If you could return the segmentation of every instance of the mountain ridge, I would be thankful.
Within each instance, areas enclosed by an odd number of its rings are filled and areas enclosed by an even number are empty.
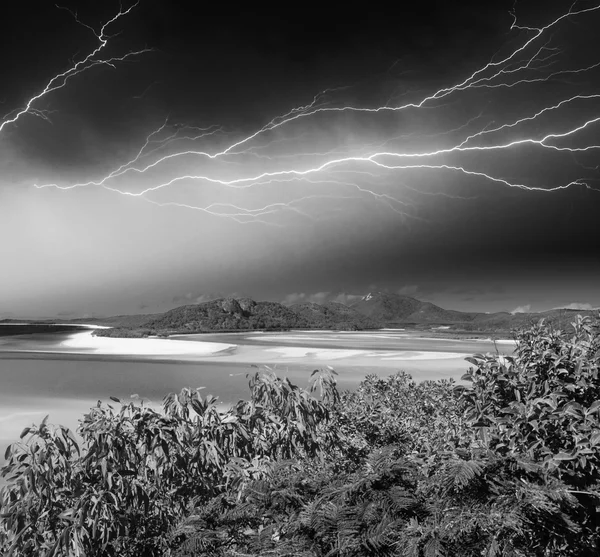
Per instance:
[[[553,309],[542,312],[522,313],[496,312],[492,313],[474,312],[465,312],[445,309],[430,302],[424,302],[408,296],[394,293],[376,292],[369,293],[350,306],[376,320],[382,321],[389,325],[413,324],[418,325],[448,325],[454,330],[478,332],[509,332],[513,329],[528,326],[542,319],[552,322],[557,327],[564,328],[571,323],[575,315],[596,315],[599,310]]]
[[[125,315],[102,318],[84,318],[49,320],[28,320],[2,319],[0,323],[23,322],[46,324],[88,323],[108,326],[113,328],[94,331],[96,335],[122,337],[167,336],[171,334],[226,332],[257,330],[319,329],[328,330],[361,330],[403,326],[432,330],[433,325],[444,326],[447,332],[498,333],[508,333],[517,328],[526,327],[542,319],[552,322],[557,328],[565,328],[572,322],[575,315],[596,315],[598,310],[553,309],[543,312],[514,314],[506,312],[485,313],[451,310],[401,294],[385,292],[371,292],[351,304],[329,301],[320,304],[313,302],[304,302],[287,305],[271,301],[256,301],[250,298],[225,297],[195,304],[180,306],[162,313]]]

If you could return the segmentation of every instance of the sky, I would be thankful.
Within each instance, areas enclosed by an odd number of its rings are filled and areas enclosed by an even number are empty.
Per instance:
[[[4,6],[0,57],[0,317],[73,317],[156,312],[221,296],[236,295],[284,302],[337,300],[348,303],[373,290],[405,294],[449,308],[468,311],[541,311],[557,307],[600,308],[600,119],[600,2],[580,1],[575,3],[554,1],[427,2],[408,5],[397,15],[361,11],[322,16],[311,11],[282,16],[240,12],[218,15],[191,12],[168,0],[93,3],[74,1]]]

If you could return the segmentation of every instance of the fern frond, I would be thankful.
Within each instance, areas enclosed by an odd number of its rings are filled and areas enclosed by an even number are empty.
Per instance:
[[[447,488],[452,487],[463,488],[469,484],[473,479],[481,475],[485,468],[486,465],[476,460],[466,460],[458,459],[453,461],[449,462],[444,478],[444,483]]]
[[[436,536],[432,536],[425,544],[423,550],[425,557],[446,557],[444,547],[440,539]]]

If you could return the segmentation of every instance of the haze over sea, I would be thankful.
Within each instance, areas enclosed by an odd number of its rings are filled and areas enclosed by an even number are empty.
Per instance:
[[[166,394],[188,387],[205,387],[205,393],[218,396],[223,405],[247,396],[247,374],[254,371],[253,365],[272,365],[280,376],[288,376],[293,383],[305,386],[312,370],[328,364],[339,373],[339,389],[351,389],[369,373],[389,375],[401,370],[411,373],[416,380],[451,378],[458,380],[469,365],[463,358],[473,353],[497,352],[509,355],[514,347],[509,340],[436,338],[433,334],[396,329],[364,332],[296,331],[280,333],[253,333],[180,335],[171,339],[117,339],[92,336],[92,330],[79,327],[59,328],[54,333],[31,326],[32,334],[13,336],[14,327],[4,325],[0,333],[0,409],[0,451],[16,439],[25,426],[41,421],[47,413],[51,423],[59,423],[75,429],[79,418],[99,400],[108,401],[111,395],[126,400],[137,396],[158,405]]]

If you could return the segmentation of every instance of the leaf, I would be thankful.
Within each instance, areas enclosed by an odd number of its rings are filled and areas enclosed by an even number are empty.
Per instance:
[[[25,427],[27,428],[24,428],[20,435],[20,439],[23,439],[31,430],[31,428],[29,427]]]
[[[73,516],[72,518],[73,513],[73,509],[67,509],[58,516],[58,518],[63,519],[69,520],[73,520]]]
[[[599,408],[600,410],[600,400],[596,400],[598,401],[593,402],[589,408],[587,409],[587,413],[591,413],[597,411]]]
[[[581,411],[576,407],[575,408],[575,403],[569,403],[569,405],[564,408],[563,411],[564,413],[572,416],[576,418],[580,418],[583,416],[583,412]]]
[[[600,432],[597,431],[593,433],[590,438],[590,444],[593,446],[595,446],[599,444],[600,442]]]
[[[454,484],[460,487],[466,486],[471,480],[480,475],[484,469],[484,465],[478,461],[472,460],[468,461],[460,460],[450,467],[451,475]]]
[[[554,458],[552,459],[562,461],[575,459],[575,456],[572,455],[564,452],[560,452],[552,457]]]
[[[122,476],[133,476],[137,474],[136,471],[123,469],[124,470],[119,470],[118,474],[119,473]]]
[[[119,403],[122,401],[116,397],[112,396],[108,397],[115,402]]]

